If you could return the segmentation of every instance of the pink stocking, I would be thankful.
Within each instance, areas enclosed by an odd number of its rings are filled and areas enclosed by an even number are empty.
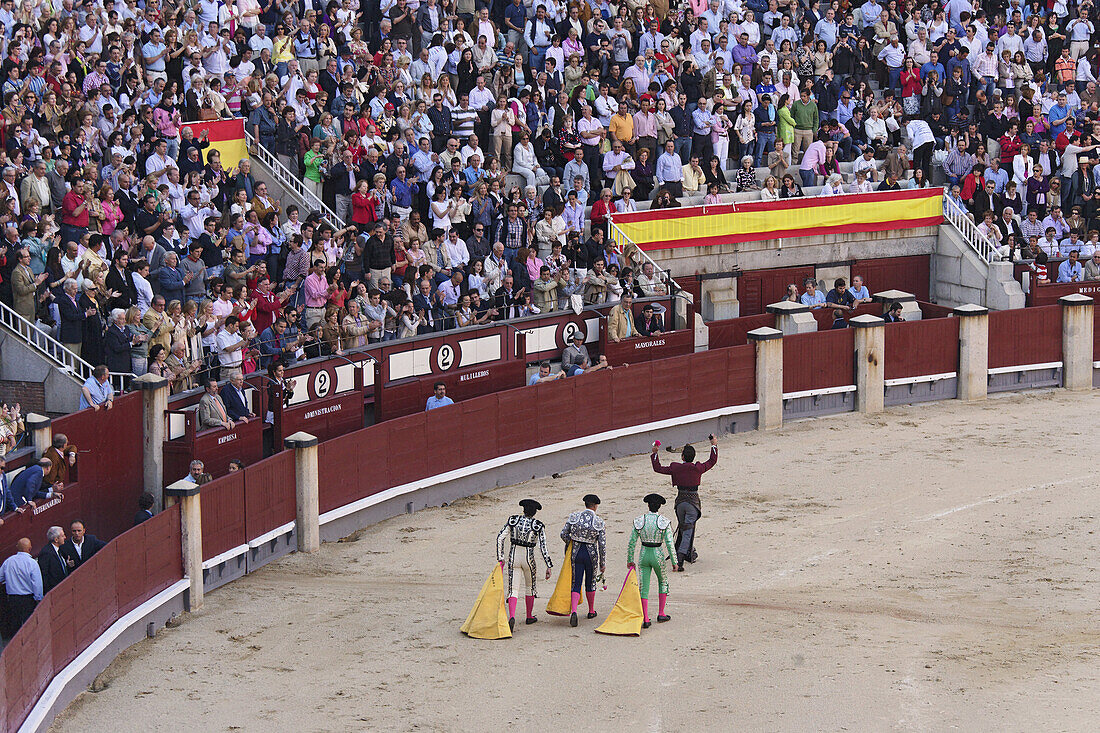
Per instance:
[[[576,613],[580,600],[580,593],[576,592],[571,592],[571,612]]]
[[[665,613],[665,608],[667,600],[667,593],[659,593],[659,615],[664,617]]]
[[[533,613],[535,598],[532,594],[525,597],[526,609],[526,618],[533,618]]]
[[[518,598],[514,597],[508,597],[507,602],[508,612],[509,618],[514,618],[517,605]]]
[[[647,623],[649,622],[648,611],[648,599],[643,598],[641,601],[643,613],[643,620]]]
[[[594,612],[595,598],[596,594],[594,590],[586,593],[589,608],[589,612]]]

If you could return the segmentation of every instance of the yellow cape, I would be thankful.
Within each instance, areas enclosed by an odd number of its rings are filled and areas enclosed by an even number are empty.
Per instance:
[[[497,563],[483,585],[472,610],[461,628],[461,632],[472,638],[485,639],[499,639],[513,637],[508,622],[503,576],[501,565]]]
[[[547,613],[556,616],[569,616],[571,611],[572,566],[571,559],[571,541],[566,544],[565,557],[553,593],[547,604]]]
[[[626,577],[623,587],[615,604],[605,620],[595,631],[602,634],[617,635],[639,636],[643,621],[639,584],[636,569],[630,568]]]

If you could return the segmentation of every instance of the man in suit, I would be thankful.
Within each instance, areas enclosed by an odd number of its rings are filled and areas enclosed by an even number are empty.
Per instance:
[[[5,471],[6,463],[4,457],[0,456],[0,515],[6,514],[12,512],[23,513],[26,509],[35,507],[34,502],[28,502],[19,497],[17,498],[11,488],[11,484],[8,479]],[[4,522],[0,519],[0,526]]]
[[[57,301],[59,309],[61,323],[60,330],[60,341],[69,350],[80,357],[83,338],[84,322],[88,315],[94,315],[94,308],[82,309],[78,301],[78,282],[74,279],[68,279],[63,286],[63,293]]]
[[[205,386],[205,393],[200,400],[197,412],[200,430],[212,428],[219,428],[232,429],[234,421],[230,418],[224,402],[219,393],[219,386],[216,380],[209,379]]]
[[[107,544],[95,536],[86,533],[83,522],[75,519],[70,526],[71,535],[60,548],[60,556],[70,563],[73,570],[78,567],[90,558]]]
[[[344,150],[341,161],[330,168],[328,176],[333,180],[336,205],[335,214],[347,221],[351,221],[351,197],[355,190],[359,168],[354,164],[353,155],[350,150]]]
[[[53,435],[50,447],[43,452],[43,458],[49,461],[51,466],[44,475],[44,482],[51,485],[57,482],[64,484],[69,482],[71,468],[75,463],[77,448],[69,443],[66,434],[58,433]]]
[[[13,307],[16,312],[31,323],[35,323],[36,295],[38,285],[49,276],[46,272],[36,277],[31,270],[31,254],[29,249],[21,248],[16,252],[17,265],[12,272]]]
[[[61,582],[74,568],[73,560],[64,558],[61,554],[61,548],[66,540],[64,530],[58,526],[52,526],[47,531],[47,543],[38,556],[38,562],[41,570],[43,583],[43,592],[47,593]]]
[[[251,418],[256,416],[249,409],[244,390],[245,382],[243,374],[237,370],[229,375],[229,383],[222,392],[222,396],[229,418],[234,421],[246,423]]]
[[[1097,250],[1084,264],[1084,281],[1095,281],[1100,280],[1100,250]]]
[[[114,263],[108,272],[105,282],[108,290],[117,292],[118,296],[110,299],[108,304],[111,309],[121,309],[126,310],[137,302],[137,292],[132,278],[127,270],[129,262],[129,254],[125,251],[119,251],[115,253]]]
[[[607,330],[608,336],[612,341],[617,342],[627,338],[638,337],[640,335],[635,325],[635,321],[632,309],[633,299],[633,294],[629,292],[624,292],[619,303],[609,313]]]
[[[44,482],[45,473],[51,469],[52,464],[48,458],[43,457],[34,465],[23,470],[11,483],[11,491],[17,505],[53,498],[54,494],[61,491],[65,487],[59,481],[51,485]]]
[[[132,525],[136,526],[153,517],[152,508],[154,504],[154,498],[151,493],[145,492],[139,498],[139,511],[135,514]]]
[[[55,217],[60,218],[63,200],[69,189],[69,185],[66,180],[69,167],[68,161],[62,158],[57,161],[53,170],[45,174],[49,188],[51,201],[50,205]]]

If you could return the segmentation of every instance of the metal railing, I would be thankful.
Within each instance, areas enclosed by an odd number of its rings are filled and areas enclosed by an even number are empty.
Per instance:
[[[0,323],[11,333],[20,338],[21,342],[43,357],[62,373],[67,375],[80,384],[84,383],[92,374],[94,366],[75,354],[47,333],[40,329],[4,303],[0,302]],[[135,375],[131,373],[118,373],[112,372],[110,376],[111,384],[117,392],[125,391],[130,381]]]
[[[336,229],[341,229],[346,226],[345,222],[308,188],[303,179],[293,174],[278,160],[277,156],[258,143],[252,135],[246,130],[246,138],[250,155],[257,159],[269,168],[271,172],[285,190],[290,191],[297,195],[310,209],[319,211],[324,219]]]
[[[943,199],[943,210],[944,218],[959,231],[962,237],[985,262],[994,262],[1002,259],[994,242],[980,231],[965,209],[960,206],[945,192]]]

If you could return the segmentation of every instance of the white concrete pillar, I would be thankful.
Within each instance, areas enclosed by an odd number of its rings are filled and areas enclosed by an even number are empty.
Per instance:
[[[959,328],[959,355],[957,377],[957,397],[962,400],[969,401],[985,400],[988,390],[988,309],[975,304],[964,304],[954,309],[953,314],[960,319]]]
[[[756,388],[757,402],[759,406],[758,430],[772,430],[780,428],[783,422],[783,333],[776,328],[762,327],[748,332],[747,337],[749,341],[755,344],[756,366]]]
[[[285,447],[295,451],[296,506],[297,551],[311,553],[317,551],[320,545],[319,516],[318,438],[302,431],[285,438]]]
[[[766,311],[775,315],[775,327],[785,335],[813,332],[818,330],[817,320],[810,312],[809,308],[802,304],[789,301],[783,301],[766,306]]]
[[[1058,298],[1062,308],[1063,387],[1072,390],[1086,390],[1092,388],[1093,380],[1094,298],[1079,293],[1075,293]]]
[[[25,429],[30,435],[36,458],[41,458],[44,452],[52,444],[52,438],[51,419],[42,415],[35,413],[27,413],[24,418]]]
[[[884,310],[891,304],[896,302],[902,304],[901,318],[906,321],[922,320],[922,314],[914,294],[898,290],[889,290],[872,294],[872,298],[874,302],[882,304]]]
[[[166,425],[169,391],[169,382],[165,379],[149,372],[131,381],[132,388],[142,390],[143,399],[143,483],[145,490],[154,496],[154,512],[160,511],[164,507],[162,492],[164,486],[163,469],[163,445],[167,436]]]
[[[856,385],[856,411],[868,414],[880,412],[884,409],[885,377],[885,321],[881,318],[866,314],[849,319],[849,326],[854,328]]]
[[[200,491],[199,485],[187,479],[182,479],[164,488],[163,493],[169,502],[180,504],[181,522],[181,538],[184,573],[190,580],[187,608],[192,612],[202,607],[204,590]]]

